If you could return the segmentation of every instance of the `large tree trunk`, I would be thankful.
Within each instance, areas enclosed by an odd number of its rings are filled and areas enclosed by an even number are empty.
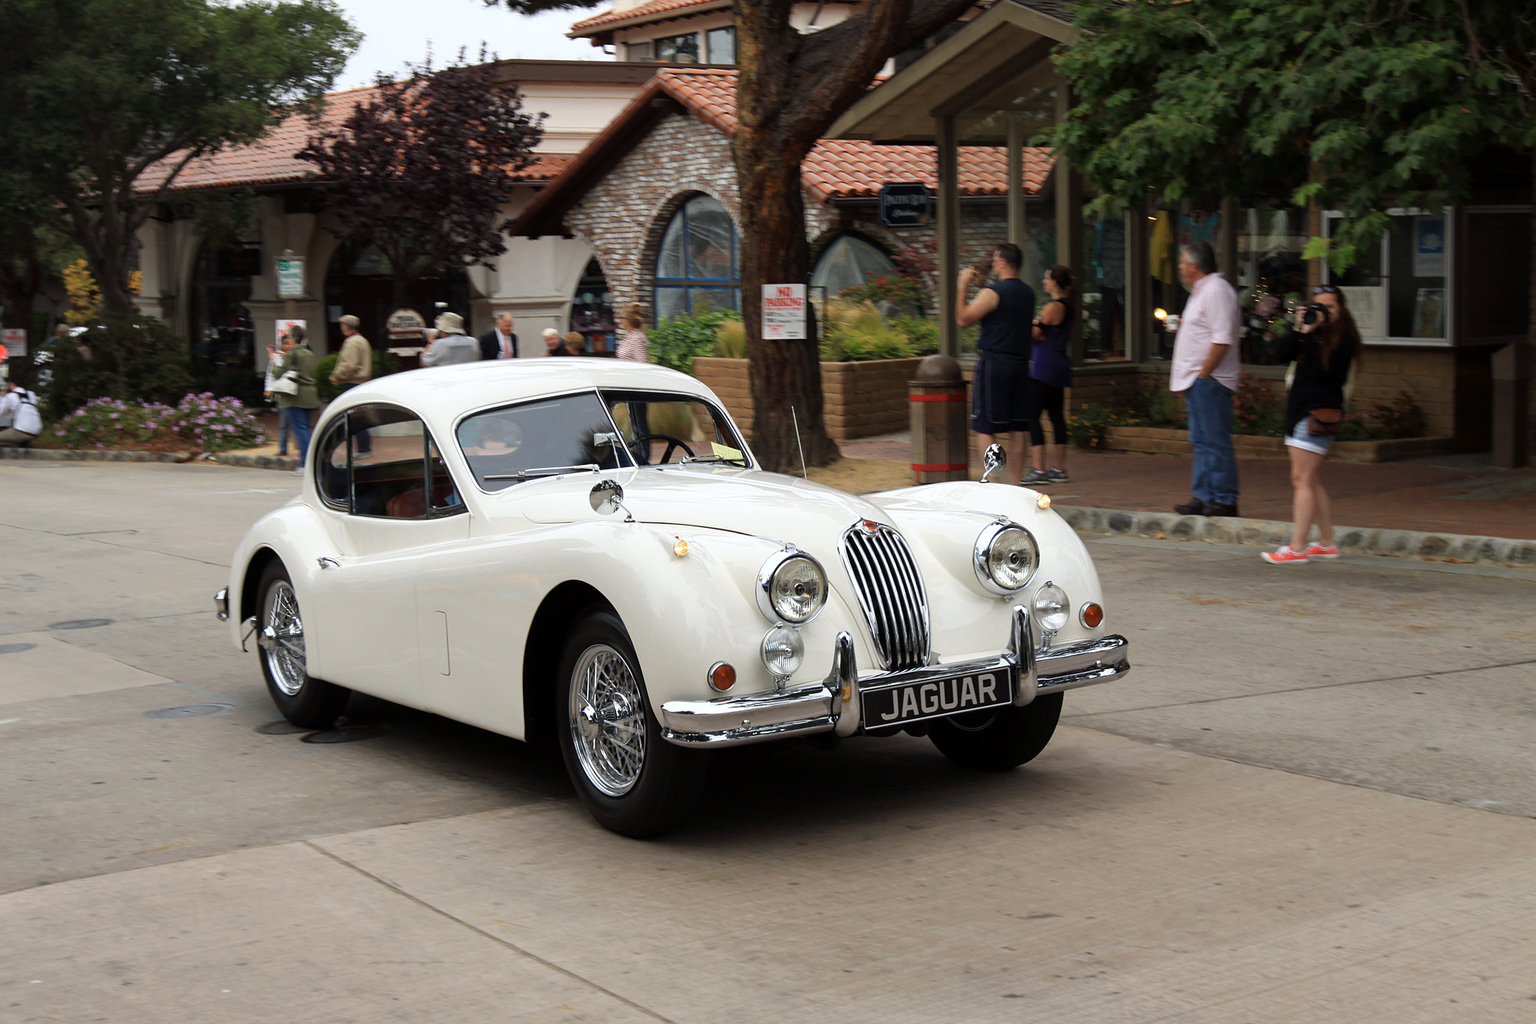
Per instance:
[[[817,140],[815,132],[796,134],[795,122],[783,114],[798,98],[790,94],[795,84],[782,70],[799,47],[800,35],[788,24],[788,2],[736,0],[738,68],[737,125],[732,141],[740,205],[741,246],[740,275],[754,412],[753,451],[766,468],[780,472],[798,472],[802,447],[807,465],[825,465],[838,459],[838,447],[825,430],[818,346],[812,318],[805,340],[764,340],[761,336],[762,285],[790,283],[808,284],[810,269],[800,171],[801,160]]]

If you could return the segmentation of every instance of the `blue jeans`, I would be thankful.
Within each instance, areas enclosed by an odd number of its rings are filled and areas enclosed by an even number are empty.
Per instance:
[[[1189,438],[1194,451],[1191,491],[1193,496],[1206,504],[1236,505],[1238,497],[1238,474],[1232,438],[1233,392],[1212,377],[1198,378],[1185,393]]]
[[[283,409],[283,416],[288,424],[297,448],[297,454],[301,468],[304,466],[311,437],[311,419],[314,409],[291,406]]]

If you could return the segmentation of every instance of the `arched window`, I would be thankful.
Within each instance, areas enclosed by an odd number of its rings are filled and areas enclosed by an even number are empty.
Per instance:
[[[690,198],[674,214],[661,241],[655,265],[655,315],[657,319],[709,309],[740,309],[740,296],[735,227],[726,209],[713,198],[701,194]]]
[[[824,288],[826,297],[836,297],[848,288],[861,286],[873,278],[896,273],[895,265],[885,252],[869,241],[856,235],[845,234],[836,238],[823,252],[816,264],[811,279],[812,286]]]

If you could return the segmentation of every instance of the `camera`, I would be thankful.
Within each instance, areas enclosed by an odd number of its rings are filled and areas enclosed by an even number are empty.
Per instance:
[[[1303,308],[1301,320],[1303,324],[1310,326],[1322,323],[1326,324],[1331,318],[1329,310],[1325,305],[1318,303],[1312,303]]]

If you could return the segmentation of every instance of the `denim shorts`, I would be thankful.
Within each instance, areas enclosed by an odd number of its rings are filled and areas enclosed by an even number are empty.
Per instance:
[[[1285,439],[1285,444],[1322,455],[1326,455],[1334,438],[1325,436],[1317,436],[1309,433],[1309,417],[1304,414],[1298,422],[1293,430]]]

